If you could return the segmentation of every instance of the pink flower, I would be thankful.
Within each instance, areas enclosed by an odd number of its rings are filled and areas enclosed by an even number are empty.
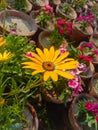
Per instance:
[[[75,80],[69,80],[68,85],[69,87],[73,88],[77,88],[79,83]]]
[[[60,49],[60,54],[64,54],[62,53],[66,52],[66,48],[62,47]]]
[[[79,46],[79,50],[83,51],[82,50],[85,48],[83,46]]]
[[[29,42],[35,44],[35,41],[33,40],[29,40]]]
[[[32,52],[28,52],[27,51],[26,56],[33,58],[35,58],[35,56],[33,56]]]
[[[65,24],[65,20],[61,19],[59,20],[57,20],[57,25],[60,25]]]
[[[59,33],[63,35],[65,33],[64,29],[59,29]]]
[[[98,55],[98,49],[95,49],[94,52],[95,55]]]
[[[78,87],[74,89],[73,94],[73,96],[78,96],[80,91],[81,93],[83,90],[83,88],[79,85]]]
[[[91,43],[86,43],[86,45],[88,48],[92,48],[93,46],[93,44]]]
[[[95,118],[97,123],[98,123],[98,116],[95,117],[97,118]]]
[[[93,108],[93,106],[91,102],[86,102],[85,105],[85,109],[89,111],[91,111]]]

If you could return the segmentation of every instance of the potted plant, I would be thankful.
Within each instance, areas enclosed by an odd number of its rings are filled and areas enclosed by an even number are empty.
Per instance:
[[[9,10],[5,11],[2,11],[0,14],[0,26],[1,30],[4,34],[6,32],[10,33],[10,31],[15,31],[15,33],[16,35],[27,36],[29,37],[34,35],[35,34],[37,30],[37,26],[34,19],[33,19],[29,16],[26,14],[25,13],[13,10]]]
[[[72,91],[77,92],[77,93],[82,91],[81,82],[81,80],[77,80],[78,81],[77,86],[73,87],[70,85],[68,87],[68,81],[73,79],[75,80],[74,78],[77,77],[76,75],[71,73],[69,70],[72,70],[77,68],[77,66],[78,62],[72,58],[67,58],[67,57],[69,54],[69,52],[66,52],[60,55],[60,50],[54,50],[54,47],[51,47],[49,50],[46,48],[43,49],[43,52],[41,49],[37,48],[36,47],[37,54],[32,52],[32,55],[35,57],[33,58],[26,56],[28,60],[29,59],[32,61],[26,61],[21,64],[23,64],[23,68],[27,69],[33,69],[32,75],[39,75],[39,73],[41,73],[41,77],[39,77],[41,81],[41,85],[40,85],[42,96],[44,92],[46,97],[46,95],[49,97],[44,99],[51,99],[48,101],[51,101],[55,103],[62,103],[64,101],[66,102],[69,97],[69,94],[72,94]],[[61,99],[60,101],[57,99]],[[75,82],[74,80],[73,82]],[[67,93],[67,95],[65,94]]]
[[[29,0],[32,4],[34,9],[39,9],[46,4],[49,4],[49,0]]]
[[[32,86],[31,84],[33,84],[35,87],[34,78],[33,76],[33,80],[26,72],[26,74],[22,71],[21,62],[22,59],[24,54],[32,49],[33,52],[35,44],[30,43],[28,38],[27,37],[17,36],[13,34],[10,34],[4,37],[0,37],[0,79],[0,113],[1,111],[0,120],[0,129],[16,129],[29,128],[30,126],[30,129],[38,130],[38,119],[35,111],[32,105],[28,104],[28,96],[29,98],[32,92],[31,92],[27,90],[31,90]],[[28,112],[28,117],[24,114],[27,114]],[[30,114],[30,110],[31,112],[33,114]]]
[[[76,42],[76,44],[80,44],[78,43],[82,41],[85,40],[83,41],[88,41],[89,37],[93,34],[93,30],[90,20],[93,19],[88,16],[82,15],[83,16],[79,16],[74,22],[72,28],[72,35],[71,40]],[[78,40],[77,37],[77,33],[78,35]]]
[[[40,33],[38,39],[39,45],[41,48],[48,47],[48,48],[53,45],[53,47],[54,45],[56,49],[57,47],[57,49],[63,46],[65,49],[68,45],[68,41],[67,40],[69,36],[70,38],[72,26],[72,22],[67,21],[63,19],[58,19],[55,24],[55,26],[53,30],[51,31],[45,31]]]
[[[32,5],[29,1],[29,0],[20,1],[18,0],[7,0],[6,4],[7,2],[7,7],[6,8],[14,10],[16,10],[28,13],[31,11],[32,7]]]
[[[57,5],[56,10],[56,15],[61,17],[67,19],[71,20],[76,19],[77,15],[74,9],[67,3],[59,3],[61,4]]]
[[[98,128],[98,103],[96,99],[91,96],[87,94],[80,94],[80,95],[74,98],[70,106],[68,116],[69,116],[69,120],[71,124],[72,129],[75,130],[84,130],[84,129],[88,130],[92,129],[93,130],[97,130]]]
[[[30,14],[30,15],[33,19],[34,17],[37,24],[39,29],[42,30],[50,30],[50,31],[54,29],[55,19],[54,13],[53,10],[53,6],[52,8],[49,4],[45,4],[45,6],[44,4],[40,10],[35,10],[37,11],[33,10],[32,11]]]

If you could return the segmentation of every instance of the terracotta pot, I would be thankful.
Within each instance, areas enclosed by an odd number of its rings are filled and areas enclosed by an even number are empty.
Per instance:
[[[87,67],[88,70],[83,74],[80,75],[83,83],[85,84],[83,86],[84,92],[88,92],[89,90],[89,83],[91,79],[91,78],[93,75],[95,71],[94,64],[93,66],[92,62],[90,62]]]
[[[76,42],[74,43],[78,45],[76,46],[78,46],[80,42],[85,41],[89,41],[90,36],[93,34],[93,30],[92,26],[89,25],[89,26],[85,28],[85,32],[81,30],[79,26],[81,25],[77,24],[74,20],[72,27],[72,34],[70,39],[72,40],[70,41]],[[78,39],[77,37],[78,34]]]
[[[44,5],[47,4],[49,4],[49,0],[29,0],[32,4],[33,5],[33,9],[36,9],[34,10],[39,9]]]
[[[85,94],[80,94],[80,95],[74,98],[71,104],[69,109],[68,116],[72,129],[73,130],[90,130],[90,128],[86,125],[79,124],[81,123],[79,121],[83,120],[84,117],[85,119],[85,115],[84,115],[81,117],[79,117],[78,121],[75,117],[75,115],[78,111],[78,105],[80,102],[80,101],[84,100],[88,101],[97,102],[97,100],[93,97],[88,94],[84,93]],[[94,130],[96,129],[91,128]]]
[[[73,20],[77,18],[77,15],[74,9],[67,3],[62,3],[58,5],[57,4],[56,11],[56,15],[63,18],[71,20]],[[69,12],[68,15],[66,13],[62,12],[62,8],[63,4],[65,4],[69,7],[68,8],[72,9],[71,10],[70,14]]]
[[[62,104],[63,102],[63,101],[59,99],[55,92],[53,93],[52,93],[47,90],[45,91],[41,91],[42,95],[43,98],[48,102],[59,104]]]
[[[50,42],[51,31],[43,31],[39,34],[38,39],[38,44],[39,48],[43,49],[44,48],[48,48],[49,49],[50,48],[52,44]],[[62,43],[61,47],[62,45],[65,49],[66,48],[68,47],[68,43],[66,39],[65,38],[62,42]],[[57,49],[58,49],[58,48],[57,47]]]
[[[98,78],[98,73],[95,73],[92,77],[90,81],[89,87],[90,85],[89,90],[89,94],[97,98],[98,100],[98,83],[97,84],[96,86],[96,82],[98,82]]]
[[[26,4],[24,8],[23,9],[21,8],[18,9],[18,8],[14,6],[15,0],[7,0],[7,5],[8,3],[7,9],[16,10],[20,11],[18,10],[20,10],[24,12],[29,13],[32,9],[32,4],[28,1],[30,0],[26,0],[25,4]]]
[[[28,15],[24,13],[18,11],[12,10],[9,10],[5,11],[1,11],[0,14],[0,27],[3,33],[6,31],[8,33],[9,33],[13,30],[14,30],[16,35],[26,36],[29,37],[34,35],[37,31],[37,26],[34,19],[33,19]]]
[[[50,40],[49,36],[50,38],[51,32],[49,31],[43,31],[39,34],[38,39],[38,44],[39,48],[43,49],[44,48],[48,48],[48,50],[51,46],[51,44],[49,38]]]
[[[24,114],[25,117],[28,121],[29,119],[30,124],[31,123],[29,127],[29,130],[38,130],[39,124],[38,118],[36,112],[35,108],[33,107],[34,106],[28,103],[27,106],[26,110]],[[27,128],[23,129],[26,130],[26,129]]]
[[[35,110],[33,106],[34,105],[32,105],[28,103],[26,106],[25,108],[24,106],[24,110],[23,117],[27,122],[27,123],[26,125],[24,121],[23,123],[22,119],[19,126],[19,120],[17,123],[17,119],[16,117],[16,121],[9,126],[9,129],[14,129],[15,128],[16,129],[17,127],[17,130],[19,129],[20,130],[38,130],[39,124],[38,118]],[[21,126],[22,125],[24,126]]]

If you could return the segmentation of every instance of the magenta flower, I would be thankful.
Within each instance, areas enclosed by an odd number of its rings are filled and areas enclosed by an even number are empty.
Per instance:
[[[65,32],[64,29],[59,29],[59,33],[63,35],[64,35]]]
[[[69,80],[68,85],[69,87],[73,88],[77,88],[79,84],[76,80]]]
[[[85,105],[85,109],[89,111],[91,111],[93,108],[93,106],[91,102],[86,102]]]
[[[66,48],[63,47],[63,45],[60,49],[60,54],[64,54],[62,53],[66,52]]]
[[[32,57],[30,58],[35,58],[32,53],[33,52],[28,52],[27,51],[26,56]]]
[[[35,41],[33,40],[29,40],[29,42],[35,44]]]
[[[98,116],[95,117],[97,118],[95,118],[97,123],[98,123]]]
[[[93,46],[93,44],[91,43],[86,43],[86,46],[91,49]]]
[[[98,49],[95,49],[94,52],[95,55],[98,55]]]
[[[65,20],[61,19],[59,20],[57,20],[57,25],[60,25],[65,24]]]

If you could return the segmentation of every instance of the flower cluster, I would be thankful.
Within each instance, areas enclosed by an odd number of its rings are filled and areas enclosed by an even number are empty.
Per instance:
[[[64,19],[60,19],[58,20],[57,21],[57,25],[59,32],[59,33],[63,35],[67,33],[69,35],[73,34],[72,33],[72,22],[66,21]]]
[[[84,99],[83,101],[81,100],[78,105],[78,108],[79,112],[77,116],[76,114],[76,119],[78,117],[79,119],[79,115],[82,115],[83,114],[85,118],[86,119],[83,119],[81,123],[83,124],[81,125],[83,125],[87,124],[89,128],[93,128],[97,130],[98,118],[98,103],[96,102],[91,101],[93,100],[86,100]]]
[[[81,44],[79,47],[80,52],[79,57],[79,59],[89,62],[90,61],[97,60],[95,59],[97,55],[98,57],[98,49],[96,49],[92,43],[88,42],[84,42],[84,44]]]
[[[98,103],[86,102],[85,105],[85,109],[89,112],[90,112],[91,115],[95,117],[97,124],[98,122]]]
[[[52,8],[49,4],[45,4],[42,8],[42,10],[45,14],[49,15],[53,14],[53,6]]]
[[[47,22],[51,20],[52,19],[54,14],[53,9],[50,5],[46,4],[42,7],[42,8],[38,17],[38,20],[39,22],[42,26],[43,28],[47,23]]]

